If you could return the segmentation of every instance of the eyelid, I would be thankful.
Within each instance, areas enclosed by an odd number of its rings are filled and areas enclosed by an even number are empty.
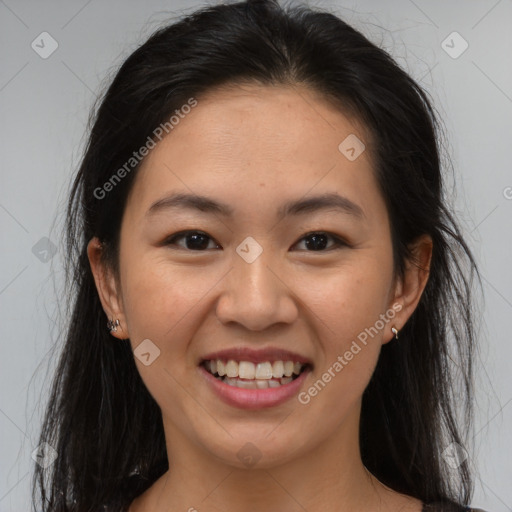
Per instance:
[[[326,231],[318,230],[314,230],[308,232],[301,236],[301,237],[298,241],[294,243],[292,247],[303,241],[306,238],[313,235],[325,235],[331,238],[335,242],[333,247],[320,251],[302,251],[305,252],[309,252],[314,254],[317,253],[328,252],[332,250],[339,249],[345,247],[350,247],[350,244],[344,239],[340,236],[333,233]]]
[[[330,238],[334,241],[334,246],[321,251],[302,251],[305,252],[318,253],[325,252],[346,247],[350,247],[350,244],[340,236],[327,231],[313,230],[302,235],[292,246],[292,248],[308,237],[314,235],[324,235]],[[173,234],[165,238],[161,245],[175,245],[187,251],[194,252],[206,252],[207,250],[194,250],[179,246],[178,244],[174,243],[177,238],[185,237],[190,234],[197,234],[204,235],[221,248],[222,248],[221,244],[216,241],[213,237],[206,232],[198,229],[188,229]]]
[[[187,229],[189,230],[184,230],[173,234],[165,238],[161,245],[165,246],[170,245],[174,245],[184,250],[191,252],[206,252],[206,250],[201,251],[188,249],[186,247],[182,247],[175,243],[174,243],[176,239],[192,234],[198,234],[206,236],[208,238],[218,246],[222,247],[212,236],[205,232],[201,230],[197,229]]]

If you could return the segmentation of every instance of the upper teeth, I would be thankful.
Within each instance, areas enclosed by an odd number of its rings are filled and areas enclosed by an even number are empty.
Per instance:
[[[231,378],[252,379],[256,379],[260,380],[276,378],[291,377],[294,373],[299,375],[304,366],[301,362],[288,361],[262,362],[255,364],[249,361],[240,361],[228,360],[227,362],[219,359],[213,360],[205,361],[205,368],[213,374],[218,373],[219,376],[226,376]]]

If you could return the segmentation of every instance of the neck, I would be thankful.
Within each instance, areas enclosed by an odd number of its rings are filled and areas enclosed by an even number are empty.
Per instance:
[[[169,470],[145,493],[133,502],[130,512],[183,510],[191,512],[205,510],[213,512],[243,510],[249,512],[265,510],[275,510],[319,512],[364,510],[368,511],[387,510],[381,505],[388,500],[390,491],[366,470],[361,460],[358,435],[359,425],[359,414],[355,414],[342,424],[336,435],[296,457],[290,456],[288,461],[281,463],[266,460],[265,467],[240,468],[218,460],[180,435],[179,430],[164,422],[170,463]]]

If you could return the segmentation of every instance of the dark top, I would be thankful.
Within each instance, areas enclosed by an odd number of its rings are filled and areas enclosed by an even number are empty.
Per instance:
[[[427,504],[423,503],[422,512],[486,512],[481,509],[477,509],[463,506],[452,503],[431,503]],[[112,510],[120,510],[123,512],[127,512],[131,503],[125,505],[120,508],[115,508]],[[103,510],[97,512],[105,512],[110,509],[104,506]]]
[[[444,503],[432,503],[428,504],[423,504],[422,512],[486,512],[481,509],[475,509],[454,504]]]
[[[485,512],[484,510],[461,506],[460,505],[443,503],[433,503],[427,504],[423,504],[422,512]],[[130,504],[129,504],[119,509],[124,512],[128,511]],[[105,507],[101,512],[104,512],[108,509]]]
[[[476,509],[462,506],[454,504],[440,503],[433,503],[427,504],[423,504],[422,512],[486,512],[481,509]],[[126,506],[126,509],[123,509],[123,511],[127,511],[130,506]]]

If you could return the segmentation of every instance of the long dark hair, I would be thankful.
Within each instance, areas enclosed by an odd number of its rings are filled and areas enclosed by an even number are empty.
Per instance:
[[[472,419],[472,356],[475,340],[473,304],[473,280],[479,276],[473,257],[448,207],[441,169],[442,144],[440,122],[427,93],[382,50],[333,14],[317,11],[304,6],[282,7],[272,0],[252,0],[206,7],[156,32],[123,63],[90,120],[90,135],[79,171],[72,186],[67,213],[68,287],[70,312],[64,345],[55,374],[40,439],[56,449],[57,457],[48,469],[35,465],[33,496],[42,502],[42,511],[67,511],[122,510],[169,468],[161,412],[139,376],[128,340],[112,342],[88,262],[87,243],[95,235],[104,243],[106,262],[116,269],[120,226],[127,196],[139,165],[134,165],[103,199],[98,191],[130,158],[133,152],[155,137],[154,130],[183,105],[220,85],[247,83],[269,85],[304,85],[322,94],[332,105],[362,121],[374,139],[375,173],[389,212],[396,273],[400,276],[410,255],[409,245],[423,233],[434,239],[429,281],[418,306],[395,342],[384,345],[375,373],[363,396],[360,436],[363,463],[377,478],[392,488],[426,502],[453,500],[467,505],[473,491],[467,459],[452,471],[443,461],[442,452],[451,442],[464,446]]]

